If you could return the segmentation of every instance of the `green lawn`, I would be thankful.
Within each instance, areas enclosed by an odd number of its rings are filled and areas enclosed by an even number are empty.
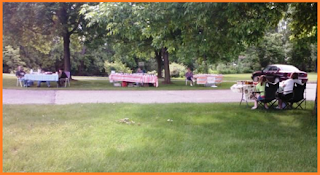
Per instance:
[[[311,115],[312,102],[307,104],[308,110],[288,110],[282,111],[258,109],[252,110],[244,105],[240,106],[236,103],[228,104],[151,104],[147,105],[135,104],[103,104],[49,105],[3,105],[3,172],[10,172],[201,172],[317,172],[317,126]],[[136,123],[130,125],[117,122],[124,118],[131,118]],[[169,118],[173,122],[167,122]]]
[[[308,81],[311,82],[316,82],[317,80],[317,73],[308,73]]]

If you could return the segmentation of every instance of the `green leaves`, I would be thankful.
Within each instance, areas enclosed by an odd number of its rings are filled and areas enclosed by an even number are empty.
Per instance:
[[[27,64],[21,59],[20,54],[20,50],[19,48],[15,49],[12,46],[8,45],[3,48],[3,60],[4,70],[7,66],[8,71],[12,71],[16,69],[19,66],[24,66]]]
[[[306,38],[310,41],[307,42],[313,43],[317,42],[317,3],[291,3],[289,13],[287,14],[287,18],[292,20],[291,24],[290,22],[290,27],[292,31],[292,39],[299,39]]]

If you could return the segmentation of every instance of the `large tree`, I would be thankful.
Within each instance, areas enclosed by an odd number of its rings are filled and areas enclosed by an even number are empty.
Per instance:
[[[140,59],[144,60],[153,57],[157,60],[158,66],[158,77],[161,78],[162,59],[162,55],[161,48],[157,48],[152,45],[153,40],[152,36],[143,34],[146,26],[144,25],[145,19],[141,19],[140,13],[142,6],[146,5],[142,3],[100,3],[99,5],[91,6],[87,5],[83,6],[83,9],[81,13],[85,14],[85,18],[89,21],[88,26],[97,25],[103,26],[107,30],[101,31],[107,34],[107,37],[105,37],[105,42],[112,46],[114,52],[113,59],[116,59],[128,64],[132,67],[138,66],[130,64],[133,59],[136,63]]]
[[[187,60],[199,59],[205,62],[209,61],[212,62],[223,59],[224,60],[236,55],[244,48],[244,44],[251,44],[257,42],[263,35],[268,27],[275,26],[282,17],[282,13],[286,7],[286,4],[264,3],[100,3],[98,6],[85,8],[86,18],[93,23],[98,23],[105,22],[107,25],[107,32],[114,36],[117,36],[118,42],[149,40],[148,44],[154,48],[156,58],[162,58],[164,62],[165,74],[165,82],[170,83],[169,64],[169,54],[181,57]]]
[[[83,16],[79,12],[83,3],[4,3],[4,34],[8,34],[9,38],[7,41],[13,42],[17,45],[22,47],[31,46],[45,53],[49,53],[52,47],[53,40],[56,36],[63,38],[64,58],[64,69],[67,71],[71,71],[70,53],[70,39],[71,35],[82,30],[81,24],[82,26],[84,23]]]

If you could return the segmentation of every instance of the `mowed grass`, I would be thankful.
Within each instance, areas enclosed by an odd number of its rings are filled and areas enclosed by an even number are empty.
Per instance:
[[[282,111],[258,109],[252,110],[244,105],[240,106],[236,103],[224,104],[150,104],[146,105],[136,104],[106,104],[44,105],[3,105],[3,172],[10,172],[317,172],[317,129],[316,122],[311,115],[311,109],[314,103],[308,102],[308,110],[288,110]],[[124,118],[129,118],[136,123],[130,125],[117,122]],[[173,122],[167,122],[169,118]]]

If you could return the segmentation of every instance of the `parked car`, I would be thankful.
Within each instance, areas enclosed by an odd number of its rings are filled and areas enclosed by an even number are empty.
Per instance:
[[[265,75],[268,81],[273,82],[280,82],[284,80],[289,79],[291,74],[295,72],[299,74],[299,79],[304,83],[308,81],[307,74],[306,72],[301,71],[297,68],[294,66],[290,65],[276,64],[275,64],[267,66],[264,70],[254,72],[251,77],[253,81],[258,81],[258,77],[261,75]]]

